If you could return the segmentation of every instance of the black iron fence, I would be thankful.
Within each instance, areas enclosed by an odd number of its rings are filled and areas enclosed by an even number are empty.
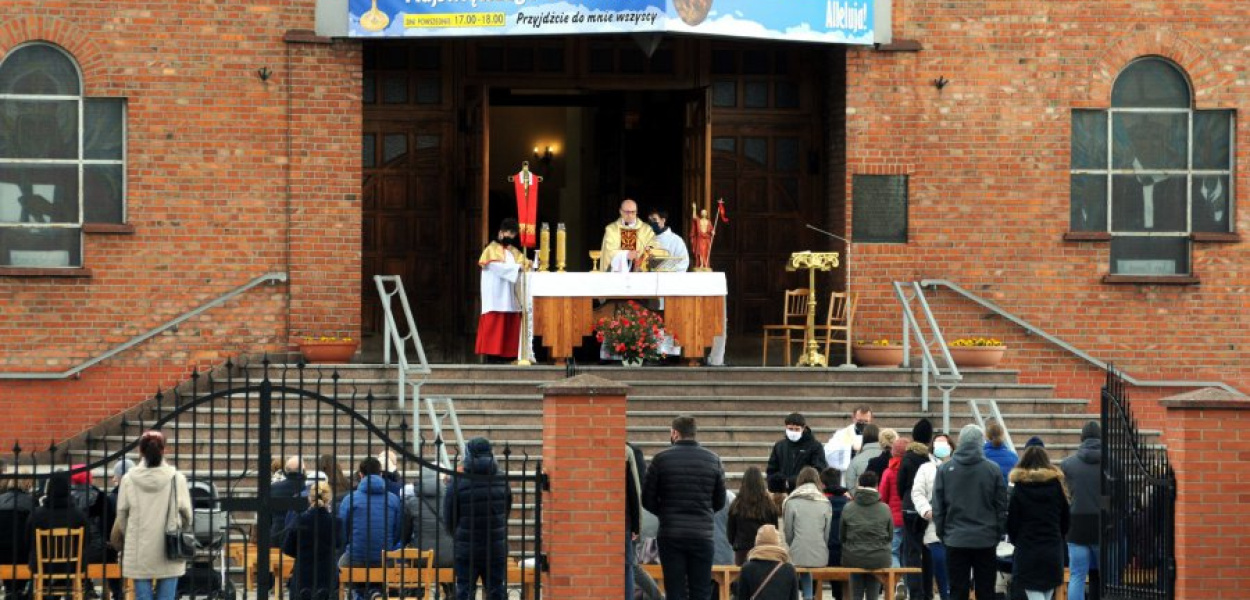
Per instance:
[[[1175,503],[1177,483],[1165,449],[1147,444],[1139,431],[1132,412],[1125,384],[1114,369],[1109,369],[1106,383],[1102,391],[1101,416],[1103,431],[1102,492],[1104,503],[1101,516],[1100,559],[1102,598],[1134,600],[1171,600],[1174,596],[1176,569],[1174,549]]]
[[[339,374],[312,379],[304,368],[278,369],[267,361],[251,367],[227,364],[218,375],[194,373],[180,389],[156,397],[104,436],[86,437],[77,445],[33,451],[14,445],[0,477],[0,575],[10,599],[27,596],[49,556],[37,561],[31,523],[78,524],[85,533],[81,569],[103,584],[97,593],[116,595],[124,588],[119,576],[138,566],[127,561],[128,540],[113,533],[142,534],[132,527],[113,527],[119,519],[131,524],[146,521],[134,515],[167,509],[168,488],[148,489],[156,473],[136,450],[145,431],[160,431],[166,442],[165,461],[186,477],[193,517],[187,528],[196,540],[195,556],[185,561],[187,573],[179,578],[178,596],[231,600],[250,594],[308,600],[335,598],[341,586],[357,597],[394,596],[453,599],[456,586],[496,587],[495,594],[542,598],[542,490],[545,482],[541,461],[478,437],[465,443],[466,453],[452,440],[447,464],[438,464],[443,440],[414,436],[408,417],[390,397],[377,397],[369,390],[341,389]],[[123,543],[120,557],[111,540]]]

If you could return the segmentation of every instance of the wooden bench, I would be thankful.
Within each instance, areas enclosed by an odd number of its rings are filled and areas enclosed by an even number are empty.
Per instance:
[[[343,600],[349,600],[350,585],[370,585],[382,590],[386,598],[399,598],[403,596],[392,596],[393,592],[431,585],[455,584],[455,576],[453,568],[442,568],[403,566],[381,566],[377,567],[347,567],[339,569],[339,597]],[[508,584],[521,586],[523,600],[532,600],[535,596],[534,568],[529,566],[523,568],[514,563],[508,565],[506,580]]]
[[[850,597],[849,584],[850,574],[868,574],[874,576],[883,584],[886,600],[893,600],[895,587],[902,576],[909,574],[919,574],[922,569],[901,567],[872,570],[844,567],[827,567],[809,568],[799,567],[795,569],[800,573],[811,573],[815,585],[825,581],[846,581],[846,597]],[[719,584],[719,600],[730,600],[730,585],[736,581],[740,573],[740,567],[729,565],[713,565],[712,570],[712,580]],[[660,564],[643,564],[643,569],[663,588],[663,573]]]
[[[120,563],[89,563],[84,565],[84,576],[88,579],[95,580],[122,579]],[[23,581],[32,579],[33,574],[28,564],[0,564],[0,580],[13,581]],[[126,600],[133,600],[133,582],[127,578],[124,582],[124,593]],[[105,600],[109,600],[110,588],[105,583],[102,596]]]

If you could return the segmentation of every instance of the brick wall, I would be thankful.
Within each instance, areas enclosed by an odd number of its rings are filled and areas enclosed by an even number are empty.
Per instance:
[[[1221,398],[1200,392],[1163,401],[1171,427],[1169,439],[1169,457],[1175,466],[1178,482],[1175,555],[1179,572],[1175,598],[1229,599],[1239,597],[1250,583],[1250,526],[1244,519],[1243,510],[1249,501],[1250,474],[1241,469],[1227,469],[1228,464],[1244,462],[1250,455],[1241,444],[1250,443],[1250,400]]]
[[[612,598],[621,596],[624,583],[625,519],[626,385],[591,375],[581,375],[556,383],[543,385],[543,465],[552,489],[544,494],[543,527],[544,552],[551,560],[550,571],[544,584],[543,597],[557,600],[581,598]]]
[[[86,234],[83,261],[89,278],[0,277],[0,372],[65,371],[267,272],[289,272],[291,284],[259,288],[87,371],[81,379],[51,382],[0,382],[0,414],[24,416],[0,426],[3,447],[17,439],[29,448],[64,439],[184,378],[191,367],[214,365],[237,353],[287,350],[289,337],[306,334],[358,336],[360,309],[359,93],[361,73],[358,43],[288,43],[287,30],[313,28],[315,0],[234,3],[176,0],[158,5],[142,1],[70,2],[11,0],[0,4],[0,59],[15,46],[30,41],[53,42],[68,51],[81,66],[85,95],[127,98],[127,213],[133,234]],[[273,73],[266,82],[256,74],[264,66]]]
[[[1244,109],[1250,100],[1245,73],[1250,65],[1250,4],[1234,1],[1169,3],[986,1],[904,0],[896,3],[895,38],[920,42],[919,52],[889,52],[857,48],[847,51],[847,198],[855,174],[900,172],[910,175],[909,243],[903,245],[857,244],[854,287],[863,297],[857,315],[856,338],[900,337],[901,317],[888,282],[947,278],[1099,359],[1112,362],[1136,378],[1221,380],[1250,391],[1250,299],[1244,289],[1250,278],[1250,245],[1243,243],[1194,243],[1192,265],[1200,286],[1112,285],[1100,282],[1109,265],[1108,242],[1064,242],[1069,216],[1070,117],[1073,107],[1109,107],[1111,85],[1119,71],[1136,56],[1157,55],[1173,60],[1189,74],[1198,107]],[[1102,376],[1090,366],[948,291],[929,295],[947,337],[994,336],[1012,345],[1004,366],[1021,369],[1024,382],[1055,384],[1061,396],[1095,400]],[[1250,230],[1247,119],[1237,123],[1236,230]],[[931,82],[940,76],[950,81],[941,91]],[[855,209],[847,200],[847,223]]]

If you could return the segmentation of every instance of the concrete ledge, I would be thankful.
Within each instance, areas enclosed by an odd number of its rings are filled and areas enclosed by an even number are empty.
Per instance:
[[[555,382],[547,383],[538,386],[544,396],[626,396],[631,386],[594,375],[581,374],[574,377]]]
[[[1244,395],[1236,394],[1220,388],[1210,387],[1164,398],[1160,402],[1163,407],[1170,409],[1215,409],[1238,410],[1250,410],[1250,397]]]

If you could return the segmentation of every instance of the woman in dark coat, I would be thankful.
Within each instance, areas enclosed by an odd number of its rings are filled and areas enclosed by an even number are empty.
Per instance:
[[[34,510],[27,524],[27,537],[30,551],[29,562],[32,572],[36,571],[37,551],[35,538],[37,530],[47,530],[59,528],[83,528],[85,538],[89,525],[88,517],[79,509],[73,505],[70,494],[70,477],[67,471],[59,471],[52,474],[47,484],[44,504]]]
[[[788,551],[780,542],[780,535],[775,526],[770,523],[758,528],[753,548],[749,552],[747,561],[742,567],[737,582],[738,590],[737,597],[741,600],[798,600],[800,591],[796,569],[790,562]]]
[[[309,491],[309,508],[296,517],[283,542],[283,553],[296,559],[289,589],[291,600],[333,600],[337,595],[338,549],[339,526],[336,518],[329,510],[333,494],[331,487],[326,482],[316,482]]]
[[[734,553],[734,563],[739,566],[743,565],[747,559],[747,555],[754,545],[756,534],[761,526],[768,524],[776,526],[780,515],[776,505],[768,493],[764,476],[758,467],[749,467],[744,473],[738,494],[728,508],[727,534]]]
[[[511,508],[511,490],[506,480],[500,475],[488,440],[480,437],[469,441],[463,467],[464,474],[454,477],[446,492],[443,515],[448,529],[453,532],[455,547],[454,566],[457,600],[470,600],[476,597],[477,580],[482,580],[485,591],[484,600],[506,600],[507,541],[507,522]]]
[[[1065,546],[1065,537],[1069,527],[1069,507],[1061,471],[1052,465],[1044,448],[1040,446],[1030,446],[1025,451],[1015,468],[1010,471],[1009,479],[1015,486],[1010,498],[1007,529],[1014,549],[1012,586],[1023,591],[1030,600],[1050,600],[1055,589],[1063,584]]]

